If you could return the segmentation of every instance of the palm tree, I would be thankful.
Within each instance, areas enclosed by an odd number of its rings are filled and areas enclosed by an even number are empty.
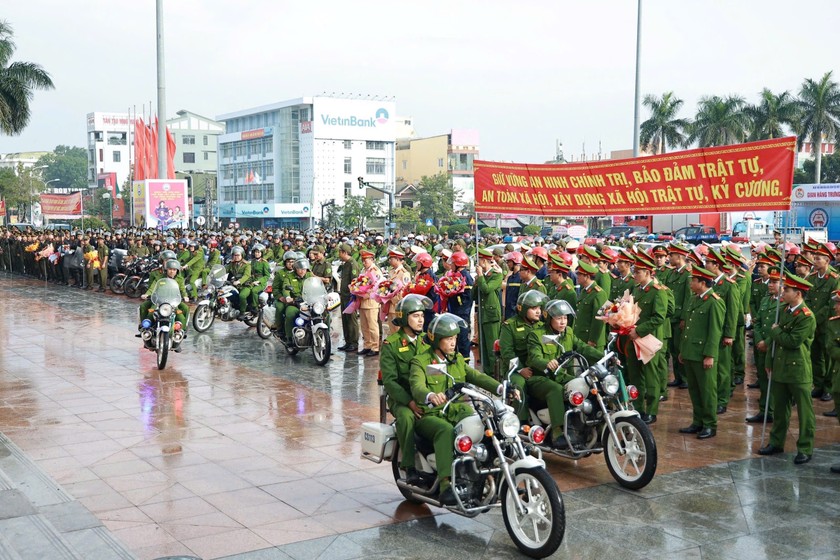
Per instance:
[[[643,105],[651,110],[651,117],[640,125],[640,143],[646,149],[653,149],[655,154],[665,153],[669,146],[685,146],[686,137],[685,132],[691,123],[687,119],[675,118],[683,104],[683,100],[676,98],[672,92],[666,92],[659,98],[650,94],[646,95],[643,101]]]
[[[760,102],[756,105],[751,105],[745,108],[745,112],[750,120],[750,140],[761,140],[782,137],[785,133],[783,126],[796,127],[796,123],[800,121],[800,109],[798,101],[787,91],[777,95],[765,87],[760,94]]]
[[[698,113],[690,128],[689,143],[697,142],[700,147],[719,146],[743,142],[746,137],[749,121],[744,112],[746,103],[743,97],[737,96],[728,96],[724,98],[717,96],[700,98]]]
[[[5,21],[0,21],[0,132],[9,135],[15,135],[20,133],[27,125],[31,117],[30,104],[35,89],[53,89],[54,85],[48,73],[42,69],[40,65],[28,62],[19,62],[9,63],[15,50],[12,27]]]
[[[840,87],[835,81],[831,80],[832,72],[828,71],[818,82],[807,78],[801,87],[799,97],[799,105],[802,112],[802,124],[799,135],[800,144],[806,138],[810,139],[815,153],[815,182],[820,184],[821,172],[821,148],[823,136],[834,141],[840,132]]]

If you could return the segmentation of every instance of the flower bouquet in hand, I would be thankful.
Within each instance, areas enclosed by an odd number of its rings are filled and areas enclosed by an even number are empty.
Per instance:
[[[642,311],[626,289],[623,295],[616,303],[607,301],[597,313],[595,318],[606,322],[612,329],[620,335],[629,335],[636,325]],[[647,364],[662,346],[662,342],[651,334],[637,338],[633,342],[637,356],[643,363]],[[629,350],[626,345],[622,350],[627,355]]]
[[[36,241],[25,247],[24,249],[26,252],[30,252],[34,253],[37,250],[39,243]]]
[[[369,297],[376,284],[375,279],[367,273],[363,273],[351,281],[348,286],[351,296],[350,302],[343,312],[345,314],[351,314],[358,310],[362,299]]]
[[[415,294],[425,296],[428,294],[429,290],[433,288],[434,283],[430,276],[424,273],[407,284],[404,289],[404,295]]]
[[[435,312],[446,312],[448,308],[448,300],[463,293],[467,286],[466,278],[459,272],[449,271],[436,282],[435,291],[440,297]]]
[[[393,298],[402,291],[404,285],[398,278],[393,280],[382,278],[376,284],[372,292],[371,298],[375,301],[381,304],[380,311],[380,320],[384,321],[388,314],[391,302]]]
[[[97,270],[101,268],[101,261],[100,263],[98,252],[94,250],[84,253],[84,258],[88,263],[88,267],[92,268]]]
[[[49,245],[37,253],[36,258],[39,261],[44,258],[49,258],[55,253],[54,246],[50,243]]]

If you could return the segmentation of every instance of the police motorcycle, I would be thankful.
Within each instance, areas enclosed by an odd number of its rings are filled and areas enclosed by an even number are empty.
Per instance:
[[[131,269],[131,274],[127,273],[127,277],[123,280],[121,288],[123,293],[128,297],[133,298],[137,298],[147,291],[149,285],[151,273],[156,270],[162,271],[163,263],[167,260],[176,258],[174,251],[162,251],[157,259],[151,257],[142,259],[136,263],[136,268]]]
[[[520,429],[520,422],[513,408],[500,397],[494,396],[471,384],[458,382],[448,373],[446,364],[431,364],[426,367],[427,376],[446,376],[446,400],[444,411],[453,403],[468,403],[475,413],[456,423],[451,485],[455,498],[455,505],[445,505],[442,500],[433,444],[415,433],[415,463],[420,481],[410,484],[407,473],[401,466],[401,451],[396,434],[395,421],[389,424],[374,422],[363,423],[361,437],[362,457],[377,463],[390,460],[395,483],[403,497],[410,502],[430,504],[470,518],[500,507],[508,534],[522,552],[531,558],[543,558],[551,555],[558,549],[564,537],[566,523],[564,506],[560,490],[547,470],[540,450],[530,438],[544,432],[537,428],[525,437]],[[503,392],[508,395],[515,389],[505,380]]]
[[[152,306],[150,310],[153,319],[144,319],[141,324],[141,337],[146,348],[156,352],[158,369],[162,370],[166,365],[169,351],[173,349],[177,350],[184,338],[185,332],[175,320],[178,307],[182,301],[180,288],[177,282],[170,278],[162,278],[163,284],[158,286],[151,296]]]
[[[261,305],[257,330],[260,337],[266,339],[273,335],[278,338],[289,355],[294,355],[301,351],[311,347],[316,364],[324,366],[328,361],[331,355],[330,320],[330,312],[340,306],[340,298],[337,292],[328,292],[322,280],[316,277],[310,277],[303,281],[301,297],[293,303],[300,310],[295,320],[290,341],[286,339],[283,324],[277,324],[276,308],[268,303],[274,295],[264,292],[259,296]]]
[[[645,487],[653,479],[657,465],[657,447],[651,430],[631,404],[640,394],[634,385],[625,385],[618,358],[614,348],[618,334],[612,331],[603,357],[591,366],[580,353],[561,348],[562,355],[558,358],[559,366],[553,371],[545,370],[546,375],[555,378],[570,366],[576,376],[564,385],[565,422],[564,434],[567,445],[560,448],[553,446],[547,436],[551,430],[549,411],[545,404],[529,397],[531,425],[528,429],[530,445],[537,450],[575,460],[587,457],[594,453],[604,453],[605,462],[613,478],[623,487],[635,490]],[[513,358],[510,364],[507,378],[520,369],[519,358]],[[546,344],[558,344],[558,335],[544,335],[541,343]]]
[[[192,325],[198,333],[203,333],[210,329],[217,318],[225,322],[235,321],[239,316],[239,308],[233,303],[238,302],[239,292],[238,288],[228,281],[228,273],[224,265],[218,264],[212,267],[208,274],[206,285],[198,283],[199,299],[192,317]],[[250,328],[258,323],[258,315],[249,314],[243,320]]]

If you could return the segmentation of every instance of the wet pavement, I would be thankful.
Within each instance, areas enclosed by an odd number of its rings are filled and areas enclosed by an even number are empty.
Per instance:
[[[0,552],[0,558],[65,557],[26,546],[28,530],[50,535],[44,541],[78,558],[155,558],[182,554],[205,558],[451,558],[519,558],[498,512],[467,519],[437,509],[405,503],[391,480],[390,467],[359,459],[359,425],[378,418],[377,361],[337,353],[326,367],[315,366],[310,352],[288,357],[279,341],[264,341],[242,323],[216,323],[207,334],[190,333],[182,353],[172,354],[165,370],[157,371],[154,356],[135,338],[137,299],[80,291],[0,273],[0,433]],[[840,462],[840,429],[836,420],[821,416],[834,405],[817,401],[817,448],[812,463],[795,468],[792,461],[796,431],[789,433],[785,456],[757,457],[762,427],[744,424],[744,416],[757,410],[758,391],[739,386],[714,439],[703,441],[676,432],[691,421],[687,391],[672,389],[653,428],[660,454],[655,480],[640,492],[625,491],[613,482],[601,455],[575,462],[550,456],[546,465],[562,489],[567,511],[567,532],[557,558],[591,558],[614,553],[633,558],[837,558],[840,554],[840,476],[829,473],[828,464]],[[333,333],[333,346],[341,345],[340,333]]]

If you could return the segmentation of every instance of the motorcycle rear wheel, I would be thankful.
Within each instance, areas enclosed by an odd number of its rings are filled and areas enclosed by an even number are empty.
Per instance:
[[[127,279],[126,275],[123,273],[119,273],[112,277],[109,282],[109,286],[112,292],[116,294],[121,295],[125,293],[124,285]]]
[[[564,537],[566,524],[564,506],[560,492],[551,476],[542,468],[519,469],[514,477],[517,487],[514,491],[519,493],[527,509],[523,516],[518,512],[514,496],[508,484],[504,484],[501,496],[502,513],[506,528],[512,540],[523,553],[532,558],[545,558],[554,553],[559,547]]]
[[[206,332],[213,324],[215,319],[215,314],[209,305],[199,305],[193,314],[192,323],[196,331],[200,333]]]
[[[271,327],[265,323],[264,318],[263,309],[261,308],[258,315],[258,320],[256,326],[256,330],[259,337],[265,340],[271,338]]]
[[[169,332],[161,332],[158,336],[156,351],[157,361],[157,366],[159,370],[163,370],[167,362],[169,347]]]
[[[142,279],[138,276],[133,276],[126,279],[123,285],[125,295],[131,298],[136,298],[140,296],[139,287]]]
[[[626,451],[625,455],[620,455],[611,437],[609,430],[605,428],[602,438],[602,445],[605,450],[604,456],[608,469],[616,481],[623,487],[635,490],[642,488],[650,483],[655,473],[657,465],[657,450],[654,438],[648,425],[639,416],[619,417],[615,423],[615,430]]]
[[[331,353],[331,340],[325,330],[321,329],[317,329],[312,333],[313,341],[312,351],[316,364],[323,366],[329,361]]]
[[[402,451],[399,446],[398,442],[394,441],[394,449],[391,460],[392,472],[395,482],[401,479],[405,481],[406,474],[401,468],[400,464],[402,457]],[[397,488],[406,501],[416,504],[424,503],[414,497],[411,492],[397,485]]]

